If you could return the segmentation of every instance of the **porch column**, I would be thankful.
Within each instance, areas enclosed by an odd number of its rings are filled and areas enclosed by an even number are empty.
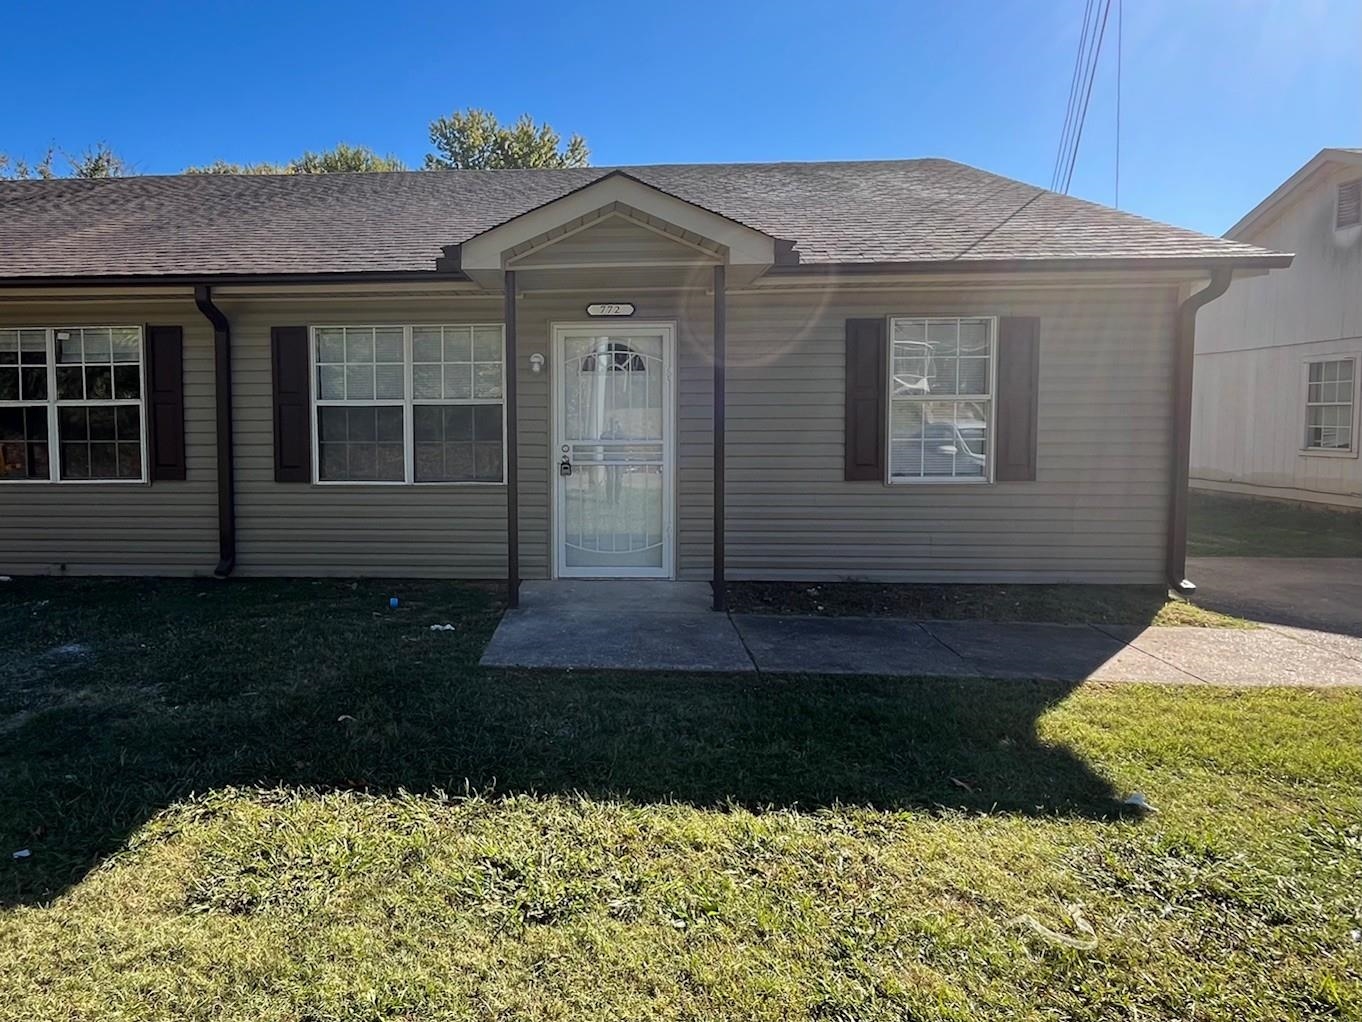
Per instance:
[[[516,272],[508,269],[504,276],[505,385],[506,418],[505,457],[507,527],[507,605],[513,609],[517,607],[520,581],[519,566],[518,489],[518,414],[517,391],[518,373],[516,299]]]
[[[725,571],[725,419],[726,385],[726,288],[725,267],[721,264],[714,267],[713,295],[714,318],[713,341],[714,358],[713,411],[713,607],[717,612],[726,610]]]

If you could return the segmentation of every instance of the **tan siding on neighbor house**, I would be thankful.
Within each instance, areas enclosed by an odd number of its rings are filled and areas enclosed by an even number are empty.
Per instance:
[[[146,484],[32,483],[0,483],[0,574],[211,574],[218,561],[217,505],[212,330],[190,301],[89,302],[71,299],[28,303],[0,303],[0,326],[65,326],[131,324],[181,325],[184,330],[184,394],[187,479]]]
[[[729,304],[727,543],[729,574],[734,578],[1156,582],[1161,579],[1167,508],[1172,331],[1176,292],[1165,288],[980,293],[972,298],[958,293],[734,295]],[[1034,483],[892,485],[843,481],[844,387],[844,325],[846,318],[900,315],[1013,315],[1041,317],[1038,477]]]
[[[1353,356],[1362,369],[1362,226],[1334,229],[1338,186],[1359,176],[1356,166],[1320,172],[1278,213],[1244,241],[1296,253],[1291,267],[1260,277],[1236,280],[1226,294],[1200,311],[1197,324],[1191,469],[1193,487],[1362,508],[1362,457],[1303,452],[1305,433],[1304,363],[1310,359]],[[1362,402],[1362,389],[1354,388],[1354,399]]]

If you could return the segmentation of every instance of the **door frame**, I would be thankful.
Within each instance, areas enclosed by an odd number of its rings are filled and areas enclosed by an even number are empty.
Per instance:
[[[550,427],[549,459],[551,532],[553,548],[550,559],[552,578],[671,579],[676,578],[677,436],[677,350],[675,321],[636,321],[627,319],[612,322],[592,321],[565,321],[550,323],[550,363],[548,376]],[[565,487],[557,470],[563,444],[563,397],[559,372],[563,357],[564,338],[574,334],[587,334],[591,336],[655,332],[661,334],[665,371],[663,401],[663,563],[661,569],[625,568],[608,573],[596,573],[566,567],[565,521]]]

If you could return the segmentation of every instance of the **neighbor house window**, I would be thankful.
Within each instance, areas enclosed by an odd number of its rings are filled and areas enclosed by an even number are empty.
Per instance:
[[[313,339],[318,481],[381,483],[501,483],[504,475],[504,340],[501,325],[436,325],[428,326],[342,326],[314,328]]]
[[[1354,449],[1354,404],[1356,389],[1356,360],[1352,358],[1310,361],[1307,368],[1305,446],[1306,450],[1350,452]]]
[[[986,481],[991,475],[991,437],[995,320],[991,318],[890,318],[889,482],[954,481]]]
[[[140,326],[103,326],[95,327],[0,329],[0,481],[105,482],[145,482],[145,417],[143,403],[143,340]]]

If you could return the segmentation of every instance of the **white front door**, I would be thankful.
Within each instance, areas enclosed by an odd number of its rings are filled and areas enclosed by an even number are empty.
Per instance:
[[[561,577],[672,577],[674,569],[673,514],[673,367],[674,331],[670,324],[628,324],[555,326],[553,376],[555,419],[552,473],[555,484],[556,574]]]

